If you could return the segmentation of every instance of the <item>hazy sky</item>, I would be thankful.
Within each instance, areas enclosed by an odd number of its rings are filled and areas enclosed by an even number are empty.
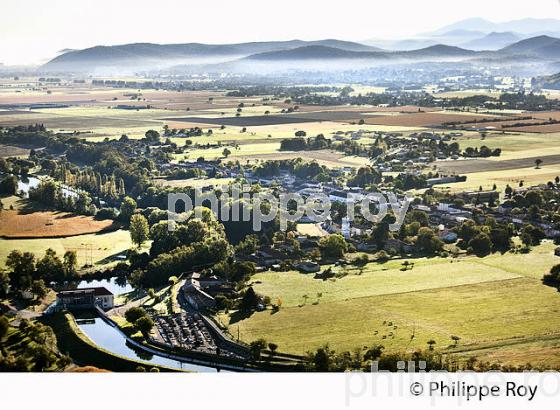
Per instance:
[[[7,64],[23,64],[36,63],[54,56],[60,50],[67,48],[83,48],[99,44],[108,45],[135,42],[172,43],[198,42],[217,43],[270,40],[336,38],[350,40],[403,37],[432,30],[468,17],[480,17],[497,22],[528,17],[547,18],[560,18],[560,5],[558,0],[472,0],[459,2],[450,0],[388,0],[384,1],[364,0],[324,1],[308,0],[154,0],[0,0],[0,62]]]

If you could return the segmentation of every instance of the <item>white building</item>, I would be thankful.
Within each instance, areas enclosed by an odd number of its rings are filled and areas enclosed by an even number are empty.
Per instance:
[[[343,238],[349,239],[351,235],[351,231],[350,222],[349,218],[345,217],[343,218],[342,219],[341,230],[341,234],[345,237]]]
[[[114,307],[114,294],[104,287],[94,287],[92,288],[86,288],[62,291],[57,294],[57,303],[61,308],[69,309],[90,308],[95,306],[99,306],[104,310],[108,310]]]

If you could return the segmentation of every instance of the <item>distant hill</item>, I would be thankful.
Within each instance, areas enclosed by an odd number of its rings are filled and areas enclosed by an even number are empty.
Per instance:
[[[375,39],[370,39],[362,41],[362,43],[367,45],[381,48],[387,50],[402,51],[411,50],[428,47],[440,43],[434,39],[420,39],[412,38],[410,39],[393,40]]]
[[[485,34],[485,32],[483,31],[475,30],[457,29],[453,29],[455,30],[446,31],[442,33],[438,33],[432,37],[458,38],[475,38]]]
[[[515,33],[511,32],[492,32],[480,38],[472,40],[463,44],[462,47],[473,50],[497,50],[508,46],[512,44],[521,40],[521,36]]]
[[[555,32],[560,32],[560,20],[556,19],[544,19],[528,18],[503,22],[493,22],[480,18],[469,18],[443,27],[433,32],[424,34],[424,36],[432,36],[456,30],[482,31],[487,33],[494,32],[506,32],[529,33],[538,33],[546,31]]]
[[[362,43],[398,51],[413,50],[440,44],[452,46],[459,46],[472,40],[480,38],[486,35],[485,32],[469,30],[453,30],[432,36],[395,40],[388,40],[374,39],[366,40]]]
[[[391,52],[387,51],[365,52],[357,52],[322,46],[309,46],[288,50],[277,51],[257,54],[246,57],[245,60],[275,61],[286,60],[309,60],[320,59],[324,60],[341,59],[383,59],[406,58],[418,59],[429,58],[467,57],[476,53],[474,51],[443,45],[436,45],[420,49],[407,51],[397,51]]]
[[[367,58],[372,58],[381,56],[385,53],[379,52],[369,52],[344,50],[339,48],[330,47],[319,45],[311,45],[287,50],[275,51],[255,54],[247,57],[244,60],[264,60],[268,61],[289,60],[329,59],[344,59]]]
[[[98,46],[80,50],[70,51],[56,57],[42,67],[43,71],[90,71],[95,68],[114,67],[132,67],[139,68],[146,65],[153,64],[170,66],[180,62],[199,61],[206,61],[215,62],[220,59],[231,59],[259,53],[292,49],[305,46],[322,46],[357,52],[376,51],[380,49],[362,44],[332,39],[312,41],[293,40],[289,41],[267,42],[259,42],[217,45],[194,43],[165,45],[148,43],[140,43],[112,46]]]
[[[554,19],[538,19],[530,18],[496,23],[482,18],[468,18],[433,31],[419,34],[415,37],[390,40],[378,39],[372,39],[361,41],[365,44],[396,50],[410,50],[437,44],[442,44],[476,50],[497,50],[520,40],[541,35],[546,35],[554,37],[560,37],[560,20]]]
[[[560,72],[552,75],[539,77],[533,79],[532,82],[533,87],[540,89],[556,89],[556,90],[560,89]]]
[[[462,57],[467,57],[475,55],[477,53],[475,51],[469,50],[454,46],[451,46],[439,44],[428,47],[420,49],[397,53],[408,57],[413,56],[417,58],[424,58],[428,57],[433,58],[433,57],[437,58]]]
[[[512,55],[517,55],[541,58],[550,59],[560,58],[560,39],[544,35],[522,40],[499,50],[499,53],[503,55],[507,54]]]
[[[468,43],[469,47],[446,45],[440,43],[410,50],[387,50],[358,43],[332,39],[315,41],[303,41],[299,40],[272,42],[262,42],[214,45],[197,43],[166,45],[139,43],[116,46],[98,46],[82,50],[70,51],[54,58],[40,69],[45,72],[56,72],[123,73],[172,68],[176,69],[190,67],[220,69],[226,71],[230,68],[246,70],[252,62],[267,62],[290,61],[290,68],[299,68],[303,62],[312,63],[316,61],[337,61],[337,68],[343,68],[345,60],[359,61],[360,66],[370,65],[377,61],[382,63],[392,61],[414,62],[474,59],[499,63],[521,58],[525,60],[560,60],[560,38],[542,35],[511,43],[516,38],[516,34],[495,32]],[[465,31],[455,31],[454,36],[465,36]],[[315,68],[328,70],[334,68],[324,66]]]

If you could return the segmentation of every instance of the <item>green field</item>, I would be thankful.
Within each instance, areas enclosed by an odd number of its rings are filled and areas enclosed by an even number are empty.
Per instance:
[[[462,149],[469,147],[480,147],[484,145],[492,149],[499,148],[502,150],[500,157],[491,157],[492,160],[498,160],[532,157],[536,157],[542,155],[551,155],[560,153],[560,133],[549,133],[545,134],[527,133],[515,133],[509,132],[505,134],[497,133],[489,133],[485,139],[481,139],[480,134],[472,132],[464,132],[464,136],[458,138],[457,141]]]
[[[485,258],[468,257],[455,260],[416,260],[414,268],[401,272],[401,262],[376,263],[367,265],[361,274],[358,269],[350,269],[347,275],[332,281],[316,280],[313,276],[293,272],[281,273],[266,272],[253,277],[255,290],[260,294],[271,296],[274,304],[281,297],[283,307],[277,312],[267,311],[255,313],[246,319],[234,312],[229,319],[231,333],[236,335],[238,327],[242,340],[249,341],[262,337],[279,344],[279,350],[301,354],[328,342],[335,350],[360,348],[382,343],[389,351],[427,348],[426,342],[433,338],[436,342],[436,348],[446,351],[454,351],[463,356],[476,355],[484,359],[493,359],[508,362],[510,354],[503,354],[502,348],[515,353],[512,357],[519,361],[526,345],[532,348],[528,359],[534,364],[550,363],[551,348],[557,351],[560,344],[560,317],[556,314],[560,309],[560,294],[554,289],[541,284],[540,277],[555,263],[560,262],[553,254],[553,245],[548,243],[537,248],[530,254],[491,255]],[[452,335],[461,337],[457,347],[453,346]],[[556,357],[555,365],[560,365],[560,358]],[[222,316],[221,321],[229,320]]]
[[[125,251],[133,246],[131,241],[129,232],[125,230],[116,230],[118,231],[100,234],[89,234],[62,238],[16,239],[0,239],[0,267],[4,266],[6,258],[11,251],[15,249],[22,251],[28,251],[33,253],[38,257],[42,257],[47,248],[51,248],[56,251],[59,256],[63,255],[66,250],[75,250],[78,255],[78,264],[80,266],[91,261],[95,264],[105,262],[107,258]]]

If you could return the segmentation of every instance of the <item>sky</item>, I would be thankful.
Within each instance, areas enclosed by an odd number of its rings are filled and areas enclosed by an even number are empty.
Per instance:
[[[540,18],[560,18],[560,0],[533,0],[529,1],[497,0],[470,0],[466,2],[447,0],[390,0],[386,1],[366,0],[323,1],[311,0],[194,0],[0,0],[0,62],[8,65],[41,63],[55,56],[60,50],[84,48],[96,45],[110,45],[137,42],[168,43],[185,43],[192,42],[215,43],[295,39],[310,40],[329,38],[357,41],[374,38],[403,38],[430,31],[466,18],[480,17],[497,22],[529,17]]]

